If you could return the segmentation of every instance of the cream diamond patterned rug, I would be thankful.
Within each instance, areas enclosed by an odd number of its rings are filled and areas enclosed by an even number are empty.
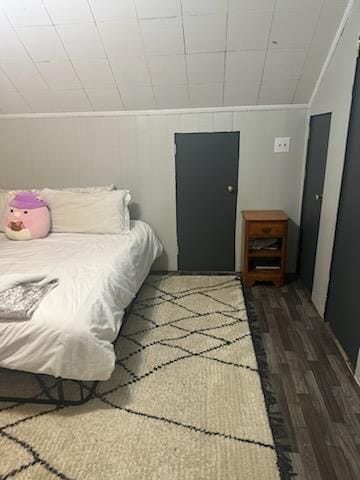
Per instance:
[[[281,428],[281,421],[274,410],[274,399],[268,389],[264,361],[255,355],[254,347],[261,356],[261,347],[249,320],[239,280],[231,276],[174,276],[150,276],[141,290],[116,342],[117,366],[111,380],[99,384],[93,398],[84,405],[76,407],[58,407],[43,405],[0,404],[0,479],[39,480],[267,480],[289,479],[292,473],[284,451],[274,439]],[[2,385],[31,392],[32,375],[8,373],[1,375]]]

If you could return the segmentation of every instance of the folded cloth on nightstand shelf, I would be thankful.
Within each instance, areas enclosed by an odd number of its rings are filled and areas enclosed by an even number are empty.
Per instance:
[[[264,249],[271,250],[275,250],[279,248],[280,244],[280,243],[279,239],[275,238],[252,238],[249,244],[249,248],[252,250],[260,250]]]
[[[23,320],[29,320],[36,309],[44,297],[59,284],[59,279],[47,276],[25,275],[9,274],[11,275],[0,276],[0,321]]]

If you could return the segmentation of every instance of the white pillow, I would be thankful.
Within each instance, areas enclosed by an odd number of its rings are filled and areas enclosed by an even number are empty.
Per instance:
[[[78,193],[97,193],[116,190],[116,188],[114,184],[110,184],[112,185],[100,186],[80,187],[71,187],[61,188],[60,190]]]
[[[9,201],[8,196],[9,191],[14,195],[23,191],[31,191],[35,193],[40,193],[41,189],[27,189],[17,190],[1,189],[0,187],[0,232],[4,232],[3,225],[3,218],[5,214],[5,210]],[[111,191],[116,190],[116,186],[113,184],[102,186],[76,187],[71,187],[61,188],[60,190],[73,192],[84,193],[98,193],[106,191]]]
[[[79,193],[57,190],[45,189],[41,191],[41,198],[47,202],[49,206],[51,215],[52,231],[58,233],[62,232],[67,233],[98,233],[125,234],[130,231],[130,219],[128,207],[131,197],[129,191],[125,190],[106,191],[99,193]]]

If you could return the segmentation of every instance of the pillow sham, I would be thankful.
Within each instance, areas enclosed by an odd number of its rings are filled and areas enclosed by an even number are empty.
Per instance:
[[[110,184],[112,185],[100,186],[80,187],[72,187],[60,188],[60,190],[65,191],[77,193],[99,193],[107,191],[111,191],[116,190],[116,188],[114,184]]]
[[[131,197],[129,191],[125,190],[118,190],[84,194],[84,193],[71,192],[58,190],[46,189],[41,191],[41,198],[46,201],[50,208],[52,225],[51,230],[57,233],[98,233],[125,234],[130,231],[130,217],[128,207]]]
[[[9,200],[8,194],[11,192],[13,196],[24,191],[29,191],[35,193],[40,194],[41,188],[35,189],[18,189],[14,190],[4,189],[0,188],[0,232],[4,232],[3,222],[7,205]],[[99,186],[75,187],[66,187],[58,189],[64,191],[68,191],[76,193],[99,193],[107,191],[112,191],[116,190],[116,186],[113,184],[109,184],[111,185]]]

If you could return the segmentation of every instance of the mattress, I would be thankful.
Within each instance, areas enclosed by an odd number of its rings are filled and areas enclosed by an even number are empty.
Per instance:
[[[68,379],[85,380],[108,380],[115,367],[115,356],[113,343],[119,332],[126,307],[130,304],[147,276],[154,261],[162,252],[162,246],[150,226],[140,221],[133,221],[128,235],[67,234],[51,234],[45,239],[22,242],[11,241],[0,233],[0,274],[42,274],[57,277],[60,284],[44,298],[30,320],[22,321],[0,320],[0,367],[47,374]]]

